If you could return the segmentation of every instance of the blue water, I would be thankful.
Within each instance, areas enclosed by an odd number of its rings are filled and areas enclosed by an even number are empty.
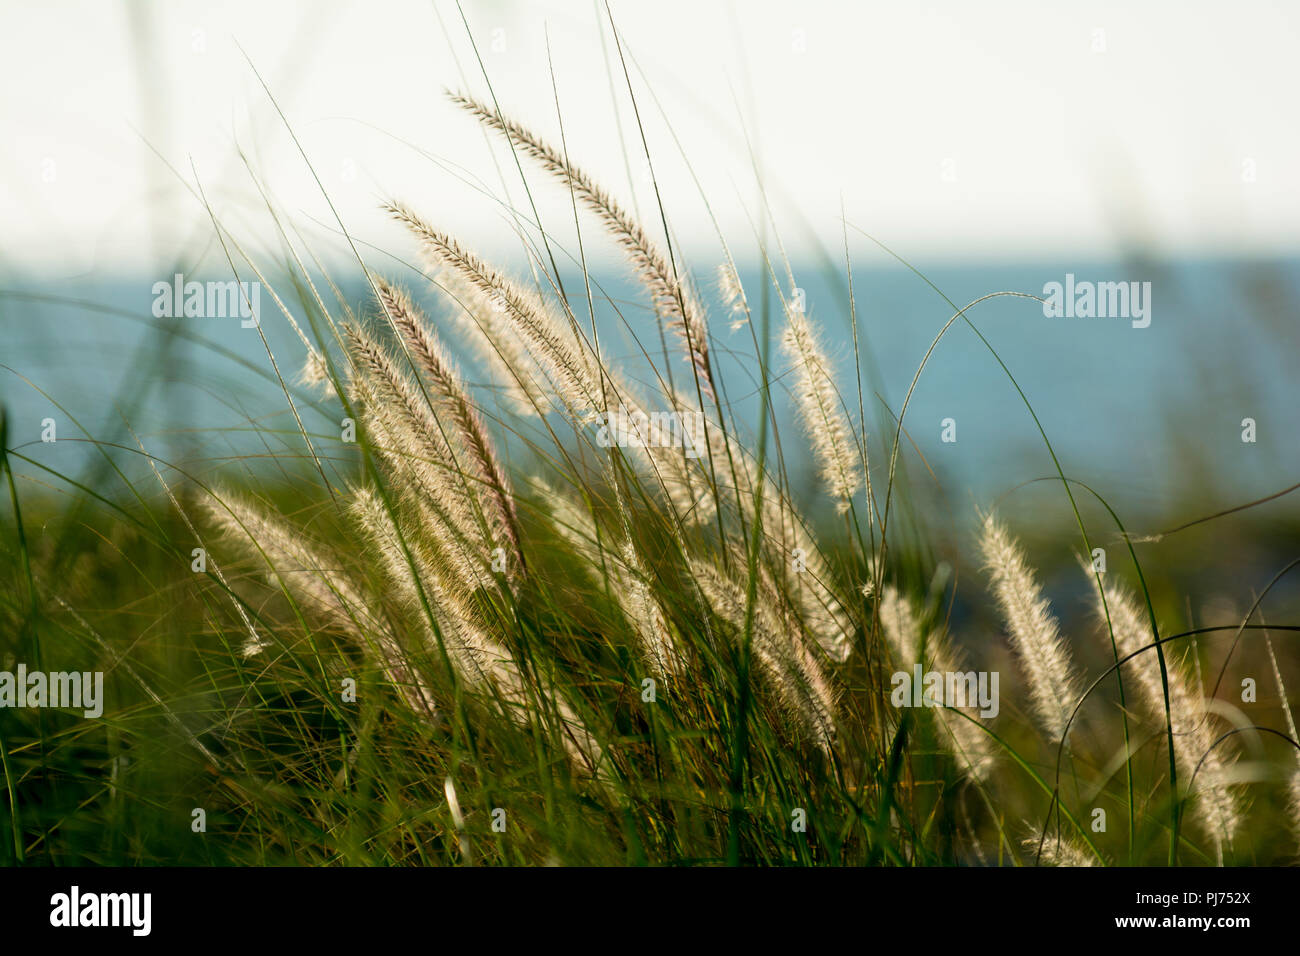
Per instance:
[[[1298,481],[1300,382],[1294,371],[1300,348],[1300,261],[1246,262],[1207,260],[1169,264],[1049,262],[989,267],[917,266],[958,305],[1003,289],[1042,295],[1044,283],[1065,279],[1152,282],[1151,323],[1142,329],[1121,318],[1046,318],[1038,302],[996,298],[968,313],[1023,389],[1067,474],[1087,482],[1130,515],[1158,513],[1172,501],[1202,493],[1237,504]],[[149,452],[198,476],[283,467],[274,457],[302,451],[261,338],[234,318],[155,319],[151,314],[153,277],[139,279],[8,282],[0,301],[0,373],[0,398],[9,412],[10,445],[64,473],[79,473],[95,453],[71,418],[99,439],[135,444],[122,425],[124,413]],[[935,350],[906,411],[908,475],[961,508],[987,504],[1023,481],[1055,472],[1027,407],[987,347],[959,319]],[[873,473],[880,470],[891,435],[877,426],[899,410],[922,357],[953,311],[935,291],[906,269],[870,262],[854,264],[854,288],[861,340]],[[603,290],[619,305],[620,319],[607,302],[596,306],[603,350],[635,379],[648,377],[641,351],[660,352],[658,333],[644,297],[614,268],[602,272]],[[856,386],[844,278],[809,265],[794,270],[856,414]],[[730,315],[710,301],[715,360],[740,420],[752,429],[757,416],[756,363],[749,329],[728,330]],[[775,393],[786,465],[797,487],[812,489],[809,457],[789,411],[788,395]],[[302,347],[264,293],[262,328],[286,378],[297,376]],[[309,431],[337,436],[337,404],[295,387]],[[193,337],[158,352],[167,324]],[[752,305],[759,303],[757,271],[741,269]],[[59,442],[41,443],[42,420],[55,418]],[[117,452],[127,472],[141,476],[141,461]],[[1256,442],[1242,442],[1244,418],[1255,419]],[[943,420],[954,419],[956,442],[941,441]],[[300,322],[306,321],[296,299],[278,284]],[[363,289],[353,285],[346,295],[355,306],[364,302]],[[508,443],[512,458],[527,454],[518,440]],[[687,366],[677,360],[672,369],[680,382]],[[570,278],[568,292],[581,295],[582,283]],[[786,366],[774,348],[777,373]],[[773,313],[774,336],[783,322]],[[574,308],[585,319],[585,300]]]

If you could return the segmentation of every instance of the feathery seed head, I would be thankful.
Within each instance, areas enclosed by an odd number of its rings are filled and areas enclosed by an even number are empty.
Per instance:
[[[809,438],[823,479],[829,488],[840,512],[847,511],[862,482],[858,450],[830,370],[830,364],[805,313],[791,310],[787,313],[788,323],[782,340],[783,350],[796,371],[795,402],[800,419]]]
[[[1228,785],[1234,755],[1222,745],[1215,746],[1216,734],[1200,691],[1180,666],[1166,654],[1165,676],[1168,689],[1168,710],[1180,787],[1187,788],[1196,773],[1193,807],[1205,833],[1218,847],[1225,843],[1230,846],[1244,819],[1239,798]],[[1097,618],[1105,625],[1108,618],[1120,657],[1138,654],[1124,664],[1124,680],[1134,679],[1147,709],[1164,724],[1166,697],[1156,650],[1144,650],[1155,642],[1149,615],[1137,598],[1106,574],[1100,587],[1089,563],[1084,569],[1093,588]]]
[[[729,329],[734,332],[748,324],[748,308],[742,285],[733,264],[727,261],[718,266],[718,287],[724,303],[734,316]]]
[[[1001,610],[1012,648],[1027,677],[1034,711],[1046,731],[1056,740],[1061,739],[1079,694],[1070,654],[1036,578],[1017,543],[995,516],[990,514],[983,521],[980,546],[994,595]]]
[[[327,398],[335,395],[334,385],[329,375],[329,370],[323,355],[314,349],[310,349],[308,353],[298,378],[299,383],[308,387],[319,387]]]

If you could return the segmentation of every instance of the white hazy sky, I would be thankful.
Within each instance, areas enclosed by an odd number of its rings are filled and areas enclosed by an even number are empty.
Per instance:
[[[812,233],[837,250],[841,200],[850,220],[909,255],[956,259],[1022,258],[1049,253],[1104,255],[1138,239],[1162,252],[1293,253],[1300,249],[1300,125],[1294,121],[1300,5],[1246,0],[1229,5],[1187,2],[799,3],[612,0],[673,229],[688,247],[719,248],[696,186],[665,123],[666,115],[732,244],[752,243],[755,189],[746,132],[759,158],[783,240],[798,249]],[[489,245],[502,237],[502,211],[472,185],[479,181],[499,195],[502,185],[483,135],[442,98],[443,86],[487,90],[455,4],[446,0],[371,2],[11,3],[0,15],[0,268],[69,276],[153,268],[210,237],[203,211],[149,146],[177,168],[187,183],[201,182],[219,216],[256,250],[276,247],[251,178],[235,151],[241,147],[279,207],[329,254],[340,254],[321,195],[239,47],[271,86],[349,231],[392,250],[400,234],[374,207],[383,195],[407,199],[427,217]],[[464,0],[464,12],[503,110],[559,140],[546,48],[548,37],[570,155],[646,213],[652,208],[625,83],[598,4]],[[573,232],[563,194],[536,178],[544,222],[567,239]],[[496,151],[516,203],[524,201],[509,154]]]

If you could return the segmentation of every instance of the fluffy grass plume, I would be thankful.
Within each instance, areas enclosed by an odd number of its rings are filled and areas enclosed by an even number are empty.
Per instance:
[[[1028,564],[1018,544],[996,517],[991,514],[984,518],[980,539],[980,547],[998,605],[1001,610],[1012,648],[1026,675],[1035,714],[1054,739],[1060,740],[1078,698],[1078,688],[1069,651],[1059,632],[1059,627],[1034,573]]]
[[[679,334],[705,394],[713,395],[713,374],[709,352],[709,336],[703,309],[689,284],[679,272],[677,263],[661,250],[642,225],[589,175],[569,162],[567,157],[527,129],[474,98],[461,94],[450,94],[452,100],[490,128],[506,136],[515,147],[525,152],[574,193],[581,203],[597,215],[624,251],[649,294],[659,315]]]
[[[847,512],[862,483],[858,452],[827,357],[805,312],[792,307],[787,310],[787,326],[782,340],[785,353],[795,372],[795,406],[808,436],[821,474],[840,512]]]
[[[893,585],[887,584],[883,589],[878,611],[883,632],[899,666],[909,677],[917,663],[922,664],[925,670],[952,673],[962,670],[960,660],[942,634],[935,633],[925,634],[916,613],[908,599]],[[961,708],[956,714],[945,707],[933,708],[940,744],[951,754],[960,770],[976,783],[984,782],[994,768],[996,755],[991,739],[975,722],[981,721],[977,707]]]
[[[1228,775],[1234,759],[1228,743],[1214,747],[1217,735],[1212,716],[1205,706],[1202,694],[1166,649],[1166,673],[1169,717],[1172,728],[1174,754],[1181,788],[1187,789],[1195,773],[1195,790],[1188,793],[1196,819],[1221,854],[1223,844],[1230,846],[1244,820],[1240,801],[1229,784]],[[1104,625],[1108,619],[1121,657],[1131,655],[1152,644],[1154,638],[1147,613],[1124,587],[1103,575],[1104,584],[1099,587],[1092,574],[1095,612]],[[1156,651],[1150,650],[1140,653],[1126,666],[1125,675],[1133,675],[1147,711],[1161,725],[1165,721],[1166,695]]]

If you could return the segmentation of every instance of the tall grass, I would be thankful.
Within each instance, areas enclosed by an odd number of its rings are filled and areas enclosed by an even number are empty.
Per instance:
[[[1067,641],[1022,545],[1002,521],[987,518],[978,544],[1013,658],[955,633],[946,616],[954,594],[909,525],[889,521],[909,507],[900,462],[906,405],[893,433],[868,427],[864,393],[845,396],[813,314],[788,299],[773,264],[747,289],[731,261],[719,270],[728,322],[750,331],[764,403],[759,421],[741,421],[719,374],[709,313],[685,263],[567,155],[483,101],[458,95],[453,100],[557,182],[622,251],[658,319],[677,334],[676,352],[650,382],[634,382],[606,357],[546,254],[533,257],[531,282],[487,261],[399,200],[385,204],[425,263],[426,288],[363,267],[372,298],[358,315],[337,291],[330,307],[296,255],[289,269],[313,335],[279,302],[306,347],[296,386],[274,373],[287,398],[340,428],[310,432],[296,409],[289,435],[311,467],[284,466],[280,482],[152,467],[162,496],[121,474],[126,496],[49,471],[3,437],[9,505],[1,611],[6,655],[48,668],[106,669],[114,706],[99,723],[39,712],[0,712],[5,782],[3,858],[10,862],[841,864],[1243,862],[1282,854],[1268,834],[1294,807],[1248,806],[1247,791],[1295,788],[1289,755],[1276,781],[1235,778],[1239,744],[1198,686],[1187,633],[1160,631],[1136,549],[1129,545],[1138,592],[1094,573],[1098,628]],[[891,703],[891,674],[1002,669],[1003,712],[992,720],[966,704],[902,709]],[[80,495],[79,511],[42,515],[65,531],[96,515],[76,560],[30,536],[15,466]],[[817,465],[818,499],[797,502],[783,464],[807,456]],[[769,405],[789,395],[803,434],[779,435]],[[702,422],[700,441],[676,441],[672,420]],[[245,252],[213,217],[233,262]],[[609,442],[611,414],[634,425]],[[1124,677],[1140,698],[1112,697]],[[465,366],[490,380],[474,387]]]

